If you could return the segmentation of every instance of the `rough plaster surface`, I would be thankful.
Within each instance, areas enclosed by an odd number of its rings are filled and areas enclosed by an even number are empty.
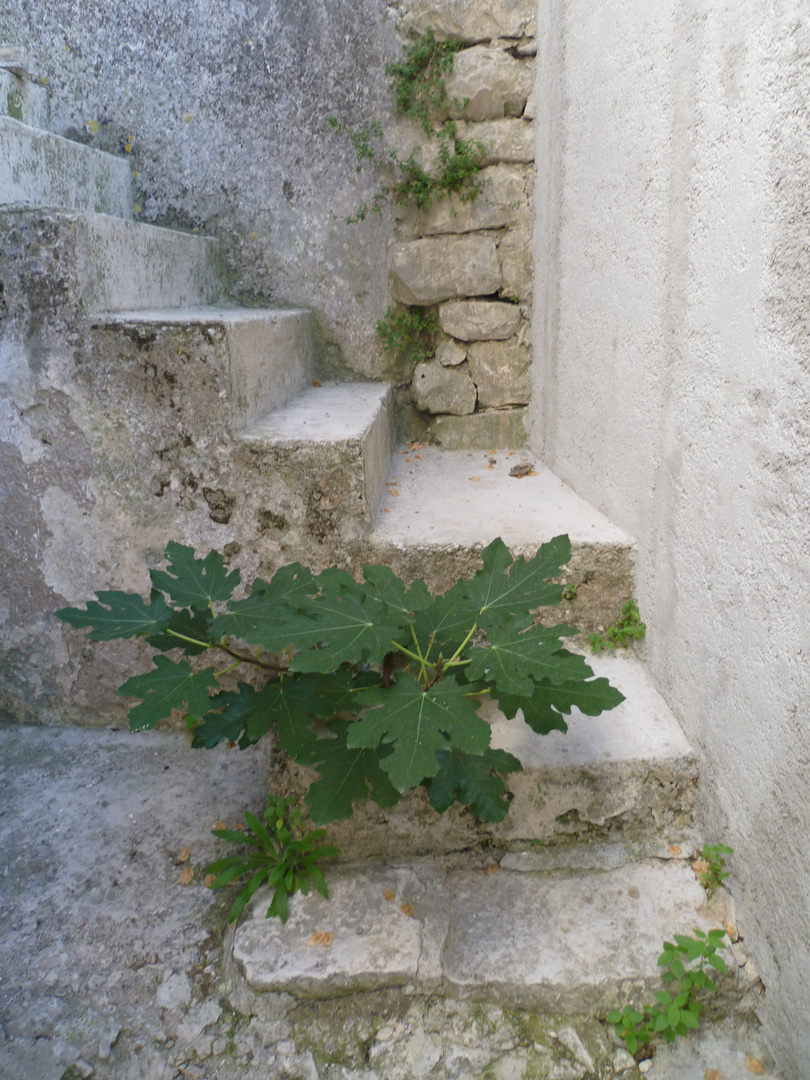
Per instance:
[[[806,1010],[810,932],[806,888],[810,872],[807,703],[810,693],[806,610],[810,601],[807,529],[810,483],[807,305],[808,255],[810,32],[805,5],[795,0],[777,5],[672,0],[655,6],[624,0],[597,6],[576,0],[541,10],[538,109],[536,284],[537,353],[532,442],[555,472],[634,535],[638,546],[638,595],[648,625],[650,663],[661,687],[699,752],[709,832],[735,848],[734,883],[741,928],[755,942],[773,1028],[772,1047],[788,1076],[805,1077],[810,1054]]]

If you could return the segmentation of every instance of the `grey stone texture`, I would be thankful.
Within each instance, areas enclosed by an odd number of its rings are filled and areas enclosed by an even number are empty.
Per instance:
[[[422,32],[431,27],[446,38],[452,36],[471,43],[502,38],[521,38],[534,36],[536,23],[535,6],[530,0],[493,0],[484,7],[475,0],[409,0],[400,6],[406,8],[406,24]]]
[[[479,400],[482,407],[488,407],[528,403],[531,395],[529,372],[531,364],[531,349],[517,342],[518,341],[481,341],[469,343],[468,352],[471,374],[478,390]]]
[[[522,448],[526,443],[526,432],[524,422],[526,410],[520,407],[507,410],[480,410],[472,416],[461,422],[456,418],[449,416],[437,416],[431,419],[430,426],[431,438],[445,450],[476,449],[486,450],[501,447]]]
[[[466,342],[486,340],[502,340],[512,337],[518,330],[521,320],[520,310],[513,304],[485,301],[468,300],[447,302],[439,306],[439,320],[441,328],[449,335]]]
[[[456,415],[466,415],[474,412],[477,399],[476,389],[466,365],[460,366],[448,367],[436,362],[418,364],[415,369],[413,379],[413,391],[417,407],[428,412]]]
[[[502,282],[502,272],[497,257],[495,243],[486,236],[468,235],[424,238],[420,240],[392,242],[389,253],[389,270],[392,294],[395,299],[405,304],[428,306],[450,299],[468,296],[487,295],[498,291]]]
[[[453,194],[442,199],[422,211],[412,207],[397,215],[400,235],[432,235],[446,233],[460,233],[507,228],[527,227],[530,219],[529,201],[531,185],[530,174],[525,167],[498,164],[482,169],[476,178],[479,193],[472,200],[465,195]]]
[[[452,71],[445,80],[449,100],[448,113],[453,118],[475,121],[481,121],[521,116],[532,88],[532,76],[531,61],[516,60],[498,47],[479,45],[456,54]]]

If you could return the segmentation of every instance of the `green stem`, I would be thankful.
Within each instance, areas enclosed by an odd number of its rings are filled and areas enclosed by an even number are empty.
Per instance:
[[[214,672],[214,678],[218,678],[228,673],[236,668],[240,666],[241,661],[237,660],[235,662],[224,669]]]
[[[418,654],[412,652],[403,646],[392,640],[391,644],[402,653],[418,663],[419,663],[421,668],[428,667],[435,668],[434,664],[428,662],[425,658]]]
[[[450,666],[458,666],[457,663],[459,657],[464,650],[476,631],[477,629],[477,622],[475,622],[462,643],[450,659],[444,663],[444,667],[446,668]]]
[[[217,648],[234,658],[239,663],[247,663],[265,670],[280,672],[287,671],[287,667],[259,661],[258,657],[245,656],[221,642],[216,644],[206,641],[200,641],[168,628],[167,633],[176,638],[204,649]]]

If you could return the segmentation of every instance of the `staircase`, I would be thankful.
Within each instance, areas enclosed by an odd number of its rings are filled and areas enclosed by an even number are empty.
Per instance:
[[[266,566],[283,559],[384,562],[441,590],[476,567],[480,549],[499,534],[515,553],[529,553],[562,531],[570,534],[574,555],[565,575],[577,592],[555,615],[585,633],[612,620],[633,592],[633,541],[521,449],[456,450],[396,445],[391,388],[378,383],[320,384],[312,314],[301,309],[237,308],[225,298],[217,240],[133,221],[128,163],[9,117],[0,117],[0,223],[5,259],[20,261],[29,316],[37,297],[45,342],[76,341],[77,363],[64,383],[96,458],[96,488],[130,515],[133,547],[161,544],[179,533],[198,545],[236,535],[244,567]],[[709,907],[688,861],[700,843],[695,819],[696,757],[639,660],[631,656],[592,661],[626,696],[625,704],[599,718],[573,714],[568,735],[537,736],[527,726],[492,713],[493,743],[520,757],[524,770],[509,779],[510,813],[501,825],[478,824],[459,808],[439,817],[416,792],[385,813],[369,803],[329,831],[343,858],[328,874],[331,899],[295,897],[287,924],[263,918],[268,898],[261,896],[232,936],[231,993],[260,1015],[273,1013],[290,994],[303,1010],[320,1001],[322,1025],[338,1030],[346,1001],[369,1026],[367,1059],[382,1075],[400,1037],[373,1023],[383,998],[391,1016],[417,1002],[447,998],[545,1014],[550,1021],[523,1056],[546,1063],[536,1076],[580,1077],[636,1074],[594,1021],[619,1004],[659,989],[655,963],[664,937],[734,922],[729,908]],[[737,951],[725,1003],[735,1000],[755,977]],[[436,1057],[431,1076],[473,1076]],[[30,116],[41,124],[45,105],[29,86]],[[329,947],[309,944],[317,930],[335,934]],[[38,236],[35,275],[28,240]],[[526,476],[509,475],[522,462]]]

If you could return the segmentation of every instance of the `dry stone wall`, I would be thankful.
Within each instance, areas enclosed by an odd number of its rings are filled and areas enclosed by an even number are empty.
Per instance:
[[[448,102],[438,121],[456,121],[456,137],[484,147],[475,199],[454,193],[421,209],[415,206],[398,207],[387,261],[391,295],[398,304],[436,310],[439,326],[433,357],[415,366],[411,387],[416,407],[430,416],[430,434],[448,448],[500,446],[524,442],[523,419],[530,396],[532,270],[531,235],[534,147],[532,98],[535,47],[533,5],[522,0],[491,5],[486,12],[473,2],[432,3],[415,0],[402,15],[402,27],[424,33],[431,27],[438,36],[456,36],[468,45],[454,56],[453,70],[445,80]],[[437,173],[439,139],[428,137],[416,123],[397,132],[396,154],[403,160],[411,154],[431,176]]]

